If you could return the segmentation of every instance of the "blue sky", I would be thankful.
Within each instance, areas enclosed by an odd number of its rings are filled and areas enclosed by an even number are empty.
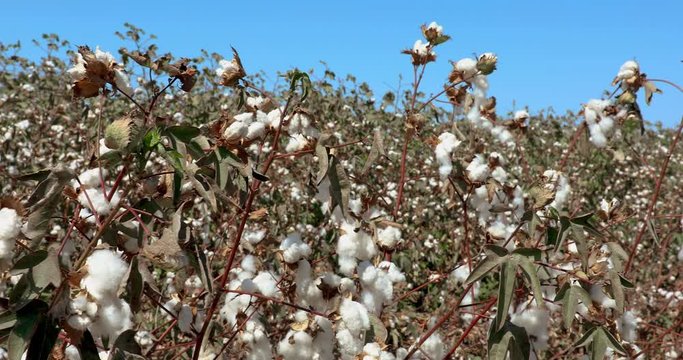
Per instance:
[[[323,60],[339,75],[350,73],[371,85],[378,98],[386,91],[397,88],[399,74],[403,74],[405,86],[411,75],[409,56],[399,54],[421,36],[418,25],[435,21],[454,39],[437,49],[438,61],[427,70],[424,89],[427,93],[439,90],[450,69],[449,61],[489,51],[499,55],[499,70],[490,77],[491,89],[489,94],[497,97],[499,113],[515,109],[527,106],[532,112],[552,106],[557,112],[580,109],[580,103],[601,96],[624,61],[636,58],[650,78],[664,78],[683,85],[683,1],[677,1],[477,1],[266,1],[216,2],[199,0],[154,2],[118,0],[113,1],[5,1],[0,16],[0,42],[22,41],[25,45],[24,55],[34,57],[41,53],[29,43],[43,33],[56,33],[75,44],[86,44],[114,52],[123,44],[114,34],[126,21],[157,35],[160,52],[172,51],[177,56],[195,56],[201,48],[229,55],[231,45],[238,49],[248,71],[263,70],[274,79],[276,73],[296,66],[302,69],[321,68],[319,61]],[[655,98],[652,105],[642,109],[646,119],[672,125],[678,122],[683,114],[683,95],[662,84],[664,94]]]

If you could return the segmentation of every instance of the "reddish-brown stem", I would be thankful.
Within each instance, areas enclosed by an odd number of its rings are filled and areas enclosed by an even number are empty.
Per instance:
[[[124,164],[122,168],[116,178],[111,190],[110,191],[108,195],[107,193],[107,201],[110,202],[114,194],[117,190],[126,172],[127,167],[124,162]],[[105,191],[104,188],[103,191]]]
[[[251,209],[253,203],[261,184],[260,180],[254,179],[251,186],[247,200],[244,207],[244,211],[240,221],[224,271],[224,275],[221,279],[220,285],[216,290],[206,314],[206,318],[196,338],[194,350],[192,357],[193,360],[198,360],[201,350],[203,338],[220,301],[222,291],[227,283],[230,271],[233,267],[234,261]],[[266,174],[274,160],[277,153],[279,141],[285,116],[294,97],[290,96],[287,101],[281,113],[280,123],[275,134],[273,142],[273,150],[263,166],[261,173]]]
[[[417,343],[412,346],[412,348],[405,357],[407,359],[411,358],[412,355],[421,347],[423,343],[447,321],[459,308],[459,306],[462,301],[464,297],[472,288],[474,284],[469,284],[463,291],[452,308],[442,315],[432,327],[421,337]]]
[[[159,337],[153,344],[151,348],[147,351],[147,356],[149,356],[155,351],[157,347],[163,340],[171,331],[175,326],[177,323],[177,319],[173,319],[168,327]]]
[[[449,359],[454,353],[471,331],[482,318],[485,317],[488,312],[495,303],[497,299],[493,296],[486,304],[484,308],[481,313],[477,314],[477,315],[471,322],[467,328],[452,348],[448,352],[444,359]]]
[[[573,152],[578,141],[580,137],[587,128],[585,120],[579,126],[575,132],[568,146],[567,150],[562,159],[558,167],[558,171],[563,171],[567,163],[569,157]]]
[[[318,311],[308,308],[291,303],[284,300],[266,296],[261,294],[257,293],[248,292],[240,290],[225,290],[225,292],[252,296],[264,300],[276,303],[287,306],[313,314],[319,316],[323,317],[328,318],[328,315]]]
[[[655,189],[649,204],[639,231],[633,244],[624,270],[624,274],[627,275],[630,271],[637,248],[640,243],[647,228],[651,217],[653,214],[656,203],[660,193],[662,184],[667,171],[670,160],[680,139],[681,134],[683,131],[683,118],[682,118],[672,142],[669,147],[667,156],[661,168],[659,176],[656,182]]]

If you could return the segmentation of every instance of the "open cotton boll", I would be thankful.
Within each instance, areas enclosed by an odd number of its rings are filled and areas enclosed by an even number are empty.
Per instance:
[[[342,356],[342,359],[355,359],[355,356],[362,351],[363,343],[358,337],[351,333],[349,329],[342,327],[338,327],[335,335],[338,345],[339,350]]]
[[[455,69],[463,73],[465,79],[473,77],[477,72],[477,61],[472,58],[464,58],[460,60],[455,64]]]
[[[81,281],[81,286],[86,289],[89,294],[98,301],[115,298],[120,284],[128,269],[128,264],[115,252],[111,250],[95,250],[88,258],[86,262],[87,274]]]
[[[324,317],[315,315],[314,321],[318,326],[319,330],[315,336],[313,343],[313,359],[317,359],[321,360],[333,358],[335,336],[332,322],[328,319]]]
[[[132,316],[131,310],[129,304],[123,300],[115,298],[101,304],[96,319],[89,328],[94,337],[108,338],[112,342],[120,333],[133,327]]]
[[[389,249],[393,249],[401,240],[401,231],[398,227],[389,226],[383,229],[379,229],[377,232],[377,240],[379,245]]]
[[[130,96],[133,94],[133,90],[130,84],[130,81],[127,75],[121,70],[114,70],[114,81],[118,90]]]
[[[426,339],[420,347],[421,351],[427,356],[427,359],[443,359],[446,353],[446,348],[442,338],[439,332],[435,331],[430,337]],[[431,319],[429,324],[429,328],[433,327],[435,323],[435,319]],[[420,351],[417,352],[420,353]]]
[[[68,345],[64,350],[64,355],[66,360],[81,360],[80,352],[79,351],[77,347],[73,345]],[[0,359],[7,359],[7,357],[5,356],[1,356],[0,354]]]
[[[272,273],[266,271],[262,271],[255,277],[252,280],[262,294],[269,297],[280,297],[280,291],[277,286],[278,280]]]
[[[263,325],[259,320],[249,319],[240,335],[240,340],[248,346],[249,350],[246,355],[245,359],[250,360],[266,360],[274,358],[271,345]]]
[[[346,328],[353,334],[357,335],[370,328],[370,321],[368,311],[364,305],[344,297],[339,307],[339,313]]]
[[[590,125],[589,126],[589,134],[590,132],[589,140],[597,147],[601,148],[606,146],[607,144],[607,140],[599,124],[592,124]]]
[[[614,120],[610,117],[603,117],[599,123],[598,124],[603,133],[609,133],[612,131],[614,124]]]
[[[94,188],[99,187],[101,183],[101,179],[100,174],[101,174],[103,180],[108,175],[108,171],[106,169],[94,168],[85,171],[78,176],[78,181],[83,187],[90,188]]]
[[[547,310],[532,307],[520,310],[511,315],[511,322],[520,327],[524,327],[536,350],[544,350],[548,348],[549,330],[548,331],[550,315]]]
[[[243,138],[247,135],[248,131],[249,125],[241,121],[235,121],[228,126],[225,130],[222,137],[229,141],[234,141]]]
[[[683,245],[681,245],[678,252],[677,256],[677,260],[680,262],[683,262]]]
[[[106,199],[111,189],[106,187],[106,192],[99,187],[94,188],[82,188],[78,198],[79,203],[84,207],[93,210],[93,209],[100,215],[106,215],[110,213],[114,207],[116,207],[120,201],[120,195],[117,191],[113,193],[111,200]]]
[[[477,154],[466,168],[466,172],[468,177],[471,181],[478,182],[484,181],[488,177],[490,169],[489,168],[488,163],[481,154]]]
[[[633,342],[636,340],[638,323],[642,320],[631,311],[626,311],[621,317],[617,319],[616,323],[617,329],[624,340],[628,342]]]
[[[439,137],[439,142],[435,149],[435,156],[440,165],[439,168],[439,173],[442,180],[446,179],[452,170],[452,166],[451,155],[453,151],[461,142],[455,136],[455,135],[449,132],[443,132]]]
[[[252,123],[248,126],[246,137],[247,140],[253,140],[261,137],[266,134],[265,133],[266,128],[266,124],[262,122],[257,121]]]
[[[356,229],[354,225],[344,220],[340,227],[342,235],[339,237],[336,251],[339,256],[338,263],[340,267],[340,271],[347,276],[351,276],[356,265],[356,259],[363,260],[368,260],[377,254],[377,250],[376,246],[371,236],[362,230]]]
[[[289,141],[285,147],[285,151],[288,153],[299,151],[303,149],[308,143],[308,141],[306,138],[303,134],[297,134],[290,136]]]
[[[525,110],[519,110],[515,112],[513,118],[516,120],[528,119],[530,117],[529,113]]]
[[[313,339],[309,334],[304,331],[298,331],[290,330],[278,344],[278,353],[286,360],[308,360],[313,358]]]
[[[13,256],[16,243],[16,238],[20,233],[22,225],[21,219],[15,210],[10,208],[2,208],[0,211],[0,259],[4,262],[8,262]]]
[[[590,289],[590,293],[591,299],[595,302],[599,304],[604,308],[616,309],[616,301],[608,297],[604,292],[601,285],[602,284],[595,284],[591,285]]]
[[[630,60],[622,64],[617,75],[617,80],[624,80],[632,78],[640,73],[639,65],[636,61]]]
[[[413,48],[413,52],[421,56],[427,56],[430,52],[428,48],[429,43],[423,43],[422,40],[417,40],[414,44]]]
[[[325,310],[327,303],[323,297],[323,293],[317,285],[313,275],[310,263],[306,260],[300,260],[297,264],[295,279],[296,287],[295,291],[299,305],[311,307],[318,310]]]
[[[294,263],[300,260],[308,257],[312,253],[310,246],[302,241],[300,232],[295,232],[289,234],[282,242],[279,248],[282,252],[285,262],[290,263]]]

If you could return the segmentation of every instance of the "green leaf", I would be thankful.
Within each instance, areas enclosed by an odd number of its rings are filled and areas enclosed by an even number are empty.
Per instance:
[[[181,125],[177,125],[175,126],[171,126],[166,129],[166,132],[182,142],[187,143],[191,142],[191,140],[200,135],[201,132],[199,128],[193,126]]]
[[[609,242],[606,244],[610,252],[610,258],[613,264],[616,271],[619,272],[623,270],[623,265],[624,261],[627,261],[629,256],[623,248],[618,243],[614,242]]]
[[[517,265],[513,258],[509,258],[503,263],[500,274],[499,289],[496,317],[497,330],[500,330],[503,326],[507,317],[510,305],[512,300],[515,282],[516,272]]]
[[[545,308],[545,304],[539,278],[538,279],[537,269],[528,257],[519,256],[517,261],[525,274],[530,284],[535,299],[537,304],[541,308]]]
[[[330,136],[326,134],[319,139],[316,145],[315,152],[318,159],[318,171],[316,177],[315,186],[319,186],[327,175],[329,168],[329,153],[328,148],[323,145],[324,141]]]
[[[494,360],[502,360],[507,359],[507,353],[510,352],[510,358],[514,360],[524,360],[529,359],[530,353],[530,345],[528,336],[524,328],[516,325],[508,321],[506,321],[503,327],[499,330],[495,330],[495,326],[492,325],[489,329],[488,343],[488,358]]]
[[[143,294],[144,286],[143,280],[139,270],[139,263],[138,256],[133,256],[131,260],[127,275],[127,280],[125,283],[125,296],[123,297],[129,304],[134,313],[135,312],[139,311],[141,306],[141,299]]]
[[[40,289],[46,288],[50,284],[57,288],[60,284],[62,280],[60,267],[59,264],[59,259],[57,254],[59,245],[58,244],[54,244],[47,250],[48,256],[31,270],[33,277],[35,286]]]
[[[145,149],[150,150],[152,150],[156,148],[161,142],[161,133],[160,133],[158,128],[152,128],[146,133],[144,138],[143,139],[143,143],[145,147]]]
[[[531,258],[535,261],[539,261],[541,260],[542,252],[540,249],[532,248],[518,248],[513,251],[513,254],[517,254],[522,256],[523,257]]]
[[[42,181],[38,185],[30,197],[26,204],[30,210],[30,215],[23,231],[24,235],[32,241],[33,246],[37,245],[46,233],[49,226],[49,221],[63,197],[62,192],[66,184],[75,177],[75,173],[68,168],[54,168],[47,177]]]
[[[592,326],[590,326],[586,332],[572,345],[572,348],[576,348],[585,346],[592,341],[593,337],[594,336],[596,332],[596,328]]]
[[[655,227],[654,220],[652,219],[648,219],[647,222],[647,227],[656,245],[659,246],[660,244],[660,240]]]
[[[624,355],[628,353],[626,351],[620,343],[607,328],[603,327],[601,327],[601,329],[609,343],[608,344],[609,348],[610,347],[618,353],[622,355]]]
[[[631,289],[635,288],[635,285],[629,280],[623,276],[621,275],[619,275],[621,284],[622,287]]]
[[[301,88],[301,101],[303,101],[307,98],[312,87],[311,82],[309,75],[305,72],[299,71],[297,68],[288,72],[286,76],[290,79],[290,91],[295,92],[298,86]]]
[[[52,353],[52,351],[60,331],[56,320],[46,315],[40,317],[40,321],[37,326],[35,332],[36,336],[32,336],[28,347],[26,359],[44,360],[48,359]]]
[[[139,344],[135,341],[135,337],[136,331],[131,329],[130,329],[123,332],[118,336],[113,345],[112,349],[123,352],[125,354],[127,353],[132,354],[141,355],[142,350]]]
[[[643,86],[645,93],[645,100],[647,105],[650,105],[652,97],[654,93],[660,93],[658,94],[664,93],[651,81],[645,81],[643,85]]]
[[[17,312],[17,321],[9,336],[7,341],[9,360],[20,360],[26,348],[28,341],[32,338],[38,327],[39,322],[44,315],[48,308],[47,304],[39,300],[33,300]]]
[[[379,155],[386,156],[383,141],[382,134],[379,129],[375,129],[373,138],[373,142],[372,147],[365,163],[362,169],[361,173],[365,175],[374,162],[378,159]]]
[[[100,360],[98,350],[93,338],[89,330],[86,330],[83,334],[80,342],[77,346],[82,360]]]
[[[608,274],[610,281],[610,288],[615,300],[617,313],[619,315],[623,314],[625,297],[623,289],[621,285],[621,279],[618,273],[614,269],[610,269]]]
[[[567,230],[568,231],[571,227],[571,223],[568,217],[564,216],[560,216],[560,224],[557,234],[557,238],[553,241],[554,245],[554,251],[556,252],[561,249],[564,242],[568,234]]]
[[[602,328],[598,328],[595,332],[595,334],[592,339],[591,350],[590,354],[591,360],[603,360],[608,346],[608,341],[606,336]]]
[[[13,270],[18,270],[32,268],[40,263],[48,257],[48,252],[45,250],[39,250],[28,254],[19,259],[14,265]]]
[[[465,286],[470,284],[481,279],[491,271],[497,267],[507,259],[507,251],[502,248],[496,248],[495,251],[490,248],[488,248],[486,252],[487,253],[486,257],[477,264],[468,277],[464,283]]]
[[[574,320],[577,305],[579,300],[581,300],[585,306],[589,306],[592,302],[588,293],[581,287],[577,285],[571,285],[567,281],[554,300],[562,299],[563,304],[562,307],[562,311],[563,323],[566,329],[570,329]]]
[[[332,200],[330,208],[331,213],[338,206],[339,206],[344,217],[348,218],[350,191],[351,193],[351,186],[343,166],[336,156],[331,156],[331,162],[328,174],[330,182],[330,193]]]

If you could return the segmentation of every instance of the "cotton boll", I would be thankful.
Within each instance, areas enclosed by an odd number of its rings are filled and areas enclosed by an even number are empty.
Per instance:
[[[306,260],[300,260],[297,264],[297,268],[295,276],[296,290],[297,299],[301,305],[312,307],[315,309],[325,310],[326,306],[326,302],[323,298],[322,291],[318,287],[314,279],[310,263]]]
[[[101,173],[102,179],[106,178],[108,173],[106,169],[94,168],[85,171],[78,176],[78,180],[81,186],[88,188],[94,188],[99,187],[101,183],[101,179],[100,175]]]
[[[514,119],[519,121],[520,120],[524,120],[529,118],[530,117],[528,112],[525,110],[519,110],[514,113]]]
[[[468,177],[471,181],[478,182],[484,181],[488,177],[490,169],[487,162],[481,154],[477,154],[466,168],[466,172]]]
[[[16,237],[19,235],[22,226],[21,219],[15,210],[10,208],[2,208],[0,211],[0,259],[8,260],[12,258],[14,250]]]
[[[249,125],[241,121],[235,121],[229,125],[226,129],[223,134],[223,138],[229,141],[233,141],[238,140],[245,137],[248,133]]]
[[[257,139],[263,137],[264,134],[265,136],[266,125],[262,122],[258,122],[258,121],[250,124],[248,127],[246,136],[245,136],[247,140],[252,140]]]
[[[600,284],[593,284],[590,288],[590,293],[591,299],[595,302],[599,304],[604,308],[616,309],[616,301],[610,298],[604,293],[602,288]]]
[[[637,330],[638,324],[641,320],[631,311],[626,311],[621,317],[617,319],[616,323],[617,329],[624,340],[628,342],[634,342],[637,336]]]
[[[440,165],[439,170],[440,175],[442,180],[447,178],[450,173],[452,169],[451,155],[453,151],[461,142],[453,134],[448,132],[443,132],[439,137],[439,142],[435,149],[435,154],[436,158]]]
[[[524,327],[532,342],[535,350],[544,350],[548,348],[549,331],[548,330],[550,317],[548,311],[544,309],[534,308],[528,308],[517,312],[511,315],[511,322],[518,326]]]
[[[257,265],[258,261],[256,257],[252,255],[246,255],[242,260],[240,266],[243,270],[248,272],[254,275],[257,271]]]
[[[268,297],[280,297],[280,291],[277,285],[278,280],[272,273],[263,271],[265,272],[260,272],[257,276],[252,279],[254,283],[262,294]]]
[[[626,80],[631,78],[639,74],[640,74],[639,64],[636,61],[630,60],[622,64],[617,75],[616,80]]]
[[[149,331],[137,331],[134,337],[135,341],[144,349],[151,347],[153,344],[155,339]]]
[[[383,229],[379,229],[377,233],[377,240],[380,246],[385,248],[392,249],[401,241],[401,231],[398,227],[389,226]]]
[[[680,262],[683,262],[683,245],[681,245],[678,252],[677,256],[677,260]]]
[[[427,56],[430,52],[428,48],[429,43],[423,43],[422,40],[417,40],[414,44],[413,48],[413,52],[421,56]]]
[[[427,338],[420,347],[421,351],[427,355],[429,359],[443,359],[446,353],[446,348],[442,338],[438,331]],[[434,318],[430,323],[430,329],[434,323]]]
[[[506,171],[501,167],[497,167],[491,172],[491,176],[497,181],[501,183],[503,183],[507,182],[508,175]]]
[[[80,352],[79,351],[77,347],[73,345],[68,345],[64,350],[64,355],[66,360],[81,360]],[[0,356],[0,359],[4,359],[3,360],[7,359],[7,357]]]
[[[589,125],[589,131],[590,135],[589,140],[597,147],[601,148],[606,146],[607,144],[607,140],[601,129],[599,124],[593,124]]]
[[[116,191],[110,200],[106,199],[110,190],[109,188],[105,193],[101,188],[97,187],[98,188],[84,189],[82,188],[78,198],[79,203],[84,207],[93,210],[93,209],[100,215],[108,215],[114,207],[118,206],[120,199],[120,195]]]
[[[308,143],[308,141],[303,134],[296,134],[292,136],[291,136],[284,150],[288,153],[299,151],[303,149]]]
[[[472,58],[464,58],[460,60],[455,64],[455,69],[463,73],[463,77],[467,79],[473,77],[477,72],[477,61]]]
[[[301,234],[297,232],[289,234],[282,242],[280,246],[285,262],[290,263],[294,263],[306,258],[310,255],[312,251],[309,245],[303,242],[301,238]]]
[[[128,76],[121,70],[115,70],[114,73],[114,81],[118,90],[130,96],[133,94],[133,90],[131,86],[130,87],[130,82]]]
[[[369,315],[367,309],[360,303],[344,298],[339,307],[339,313],[346,328],[353,334],[361,334],[361,331],[368,330],[370,327]]]
[[[614,124],[614,120],[610,117],[603,117],[599,123],[597,124],[599,125],[602,132],[608,134],[612,131]]]
[[[314,320],[318,326],[319,330],[313,340],[313,358],[321,360],[333,358],[334,343],[335,335],[332,322],[327,318],[319,316],[315,316]]]
[[[311,336],[304,331],[298,331],[290,330],[278,344],[278,353],[286,360],[307,360],[312,358],[312,346],[313,340]]]
[[[96,321],[89,327],[94,337],[98,337],[107,338],[113,341],[120,333],[126,330],[131,329],[133,325],[132,320],[132,315],[130,307],[126,301],[116,298],[101,304]]]
[[[105,300],[115,298],[120,284],[128,269],[128,264],[120,258],[116,252],[109,250],[97,250],[90,255],[86,261],[87,275],[82,279],[81,283],[82,287],[86,289],[91,296],[97,300]]]
[[[80,53],[76,53],[76,61],[73,67],[67,70],[67,74],[71,76],[72,81],[78,81],[86,77],[87,72],[85,66],[85,61],[83,57]]]
[[[363,343],[358,337],[353,335],[349,329],[341,327],[343,328],[338,328],[335,336],[339,346],[339,350],[342,355],[342,359],[352,359],[358,354],[362,351]]]

